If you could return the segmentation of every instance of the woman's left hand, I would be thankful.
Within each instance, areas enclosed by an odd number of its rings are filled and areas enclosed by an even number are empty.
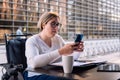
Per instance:
[[[75,43],[77,44],[73,46],[74,50],[77,51],[81,52],[85,49],[84,48],[83,42],[78,42],[80,43]]]

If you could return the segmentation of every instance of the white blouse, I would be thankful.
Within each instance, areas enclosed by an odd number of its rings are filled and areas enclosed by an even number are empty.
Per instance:
[[[28,69],[30,68],[34,68],[41,67],[45,66],[54,62],[60,61],[61,60],[61,56],[58,51],[58,49],[62,47],[65,43],[65,42],[62,37],[57,34],[52,38],[52,46],[50,47],[40,38],[38,34],[37,34],[33,36],[28,39],[27,38],[26,45],[26,49],[25,53],[27,60],[27,65]],[[42,73],[28,72],[28,77],[30,77],[35,75],[39,75]],[[75,53],[74,58],[78,58],[79,56],[78,57],[79,53],[77,54],[78,53]]]
[[[61,57],[58,51],[58,49],[64,45],[64,40],[59,35],[55,35],[52,39],[52,46],[50,47],[40,38],[38,34],[37,34],[33,36],[26,41],[26,51],[25,53],[27,54],[25,54],[27,58],[27,61],[28,67],[33,68],[41,67],[46,66],[46,65],[56,61]]]

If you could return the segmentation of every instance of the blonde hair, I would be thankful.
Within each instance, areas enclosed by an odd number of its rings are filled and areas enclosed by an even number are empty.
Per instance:
[[[55,12],[46,12],[42,14],[38,22],[37,27],[39,27],[41,31],[42,29],[43,31],[43,26],[48,23],[51,19],[55,18],[59,18],[58,14]]]

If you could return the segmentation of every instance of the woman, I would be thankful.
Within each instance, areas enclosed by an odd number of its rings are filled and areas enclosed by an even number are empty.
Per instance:
[[[71,43],[64,45],[64,41],[61,36],[60,36],[57,34],[60,24],[59,22],[60,20],[59,16],[56,13],[52,12],[47,12],[43,14],[40,18],[38,22],[38,26],[41,30],[41,32],[33,36],[27,40],[26,45],[26,54],[28,67],[32,68],[36,68],[45,66],[54,62],[60,61],[61,56],[64,55],[69,55],[73,53],[73,51],[83,51],[83,44],[82,42],[77,45],[75,44],[77,43]],[[41,74],[36,74],[29,72],[28,73],[27,77],[35,77],[35,75],[39,75]],[[52,79],[53,80],[54,80],[55,76],[54,78],[50,76]],[[36,79],[37,80],[44,80],[40,78],[41,79]],[[41,76],[43,76],[42,74]]]

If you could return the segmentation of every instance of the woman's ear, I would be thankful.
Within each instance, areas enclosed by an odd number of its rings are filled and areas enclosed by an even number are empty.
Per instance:
[[[47,23],[43,23],[42,25],[42,29],[44,29],[46,24]]]
[[[45,25],[43,25],[42,27],[44,30],[45,26]]]

